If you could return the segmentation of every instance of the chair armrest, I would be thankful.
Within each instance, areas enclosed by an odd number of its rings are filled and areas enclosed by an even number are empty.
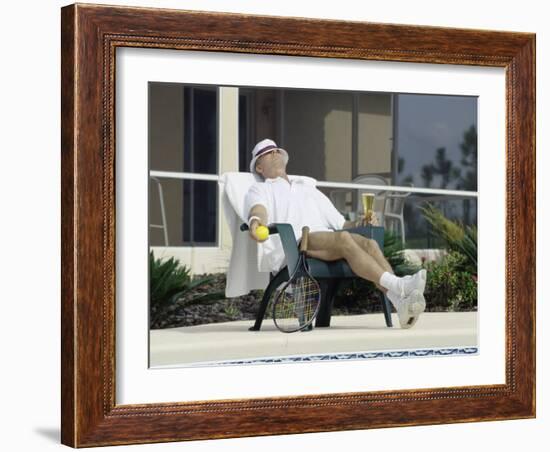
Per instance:
[[[299,253],[295,235],[292,227],[290,224],[282,223],[275,223],[268,225],[269,234],[279,234],[285,256],[287,261],[287,265],[290,273],[294,270],[298,262],[299,257]],[[244,222],[240,227],[240,231],[248,231],[248,225]]]
[[[277,234],[278,232],[277,228],[277,224],[272,224],[267,226],[270,234]],[[240,226],[240,230],[243,231],[248,231],[249,229],[247,223],[242,223]]]

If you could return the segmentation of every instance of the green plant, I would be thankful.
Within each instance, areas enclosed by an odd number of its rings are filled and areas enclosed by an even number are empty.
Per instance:
[[[149,257],[150,297],[150,324],[151,328],[158,327],[160,318],[166,314],[169,309],[175,307],[176,303],[180,307],[217,302],[223,297],[223,294],[217,293],[208,293],[196,296],[188,296],[196,289],[211,282],[212,278],[209,277],[197,279],[192,279],[190,275],[190,269],[185,266],[180,264],[179,260],[172,257],[166,260],[158,259],[154,257],[153,251],[150,251]]]
[[[425,218],[432,227],[435,234],[444,241],[449,250],[458,252],[464,255],[466,258],[461,269],[472,274],[477,274],[477,228],[475,225],[469,226],[465,226],[458,222],[447,219],[440,210],[428,203],[426,206],[420,208]]]
[[[405,257],[403,252],[404,248],[401,238],[397,235],[390,232],[387,229],[384,234],[384,256],[391,266],[397,276],[401,276],[414,273],[418,271],[420,267],[409,262]]]
[[[424,293],[427,303],[427,309],[433,311],[458,311],[473,310],[477,309],[477,277],[473,274],[464,270],[465,265],[468,258],[460,252],[452,251],[439,262],[431,262],[426,265],[427,273],[427,285]]]
[[[232,319],[234,319],[238,317],[241,311],[240,310],[236,302],[230,302],[225,305],[224,306],[223,311],[226,315]]]

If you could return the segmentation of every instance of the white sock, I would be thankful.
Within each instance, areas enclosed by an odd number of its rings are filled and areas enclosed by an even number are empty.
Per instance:
[[[381,276],[379,283],[381,286],[396,294],[400,294],[402,290],[403,285],[401,280],[402,279],[388,272],[384,272]]]
[[[379,284],[393,293],[400,298],[404,298],[414,290],[417,290],[423,293],[425,289],[426,281],[426,270],[422,269],[413,275],[402,277],[398,277],[388,272],[384,272],[381,276]]]

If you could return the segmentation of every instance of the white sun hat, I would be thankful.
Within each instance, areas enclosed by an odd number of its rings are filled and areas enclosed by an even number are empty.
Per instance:
[[[269,139],[264,139],[256,144],[256,145],[252,151],[252,159],[250,165],[250,172],[257,175],[255,168],[258,158],[270,151],[277,149],[281,151],[285,160],[285,164],[288,163],[288,153],[283,149],[277,146],[273,140]]]

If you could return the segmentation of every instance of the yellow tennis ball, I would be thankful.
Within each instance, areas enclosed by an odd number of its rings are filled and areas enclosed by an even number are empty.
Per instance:
[[[258,226],[256,230],[256,235],[258,238],[258,239],[262,241],[267,239],[269,235],[269,231],[267,227],[265,226]]]

